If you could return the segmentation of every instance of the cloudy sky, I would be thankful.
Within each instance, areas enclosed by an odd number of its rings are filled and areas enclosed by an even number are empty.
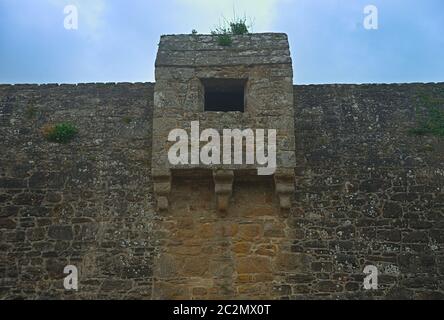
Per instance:
[[[438,0],[160,0],[0,0],[0,83],[27,83],[134,82],[154,80],[154,62],[159,38],[161,34],[190,33],[193,28],[200,33],[208,33],[225,18],[231,18],[234,12],[239,16],[248,16],[254,32],[285,32],[289,35],[294,67],[294,83],[299,84],[319,83],[420,82],[444,82],[444,0]],[[64,7],[72,4],[78,8],[78,30],[67,30],[64,26]],[[378,10],[378,30],[368,30],[364,28],[364,8],[368,5],[374,5]]]

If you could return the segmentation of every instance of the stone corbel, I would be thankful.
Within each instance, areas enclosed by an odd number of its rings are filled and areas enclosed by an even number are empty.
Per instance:
[[[276,193],[279,199],[280,205],[281,210],[289,210],[291,207],[291,203],[292,199],[295,189],[295,175],[293,169],[281,169],[276,172],[274,176],[275,186]]]
[[[169,202],[168,198],[171,191],[171,173],[169,169],[152,169],[152,173],[154,188],[154,192],[156,196],[157,200],[157,206],[160,211],[168,210]]]
[[[229,202],[231,198],[233,190],[234,172],[231,170],[216,170],[212,172],[215,186],[215,190],[217,205],[217,209],[221,212],[226,212],[228,208]]]

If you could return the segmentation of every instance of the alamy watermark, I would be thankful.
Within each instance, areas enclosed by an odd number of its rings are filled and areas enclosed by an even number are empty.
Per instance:
[[[168,154],[169,162],[173,165],[196,165],[200,164],[209,165],[229,165],[233,164],[238,165],[244,164],[243,160],[243,148],[245,140],[245,164],[258,166],[258,175],[271,175],[275,173],[276,169],[276,139],[277,131],[274,129],[267,130],[267,142],[266,139],[266,130],[262,129],[246,129],[242,130],[238,129],[224,129],[222,135],[215,129],[208,129],[204,130],[200,133],[199,121],[192,121],[190,136],[185,129],[175,129],[170,132],[168,138],[168,142],[175,142],[170,148]],[[207,143],[201,148],[200,145],[201,142]]]
[[[376,266],[373,265],[369,265],[365,267],[363,272],[367,275],[364,279],[363,285],[365,290],[377,290],[378,288],[378,270]]]
[[[368,5],[364,7],[364,14],[366,15],[363,22],[363,25],[366,30],[377,30],[379,27],[379,23],[378,8],[374,5]]]
[[[67,290],[78,290],[78,270],[76,266],[72,265],[69,265],[64,268],[64,274],[68,274],[64,279],[64,288]]]
[[[64,28],[67,30],[78,30],[78,10],[76,6],[74,5],[68,5],[64,7],[64,11],[63,11],[65,15],[64,24]]]

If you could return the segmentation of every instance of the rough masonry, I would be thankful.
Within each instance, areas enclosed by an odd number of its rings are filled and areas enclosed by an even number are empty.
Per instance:
[[[444,144],[442,138],[431,136],[415,136],[408,132],[417,125],[421,106],[420,94],[444,98],[444,84],[314,85],[293,87],[292,122],[295,138],[294,185],[290,210],[281,210],[274,177],[263,178],[252,175],[233,176],[231,197],[226,215],[219,213],[215,189],[216,180],[212,171],[204,170],[198,175],[179,174],[171,176],[168,210],[158,210],[152,154],[155,150],[153,119],[156,115],[154,83],[109,83],[104,84],[52,85],[0,85],[0,299],[315,299],[374,299],[444,299]],[[47,142],[40,131],[46,123],[71,122],[79,129],[78,136],[67,145]],[[68,263],[79,267],[79,292],[66,291],[63,287],[63,269]],[[378,291],[363,290],[364,267],[370,264],[377,266],[380,273]]]
[[[294,189],[294,170],[295,157],[293,95],[293,73],[288,40],[285,34],[268,33],[243,36],[233,36],[233,45],[228,48],[218,45],[215,36],[203,35],[177,35],[163,36],[160,41],[156,64],[156,80],[154,96],[153,147],[152,163],[155,191],[158,195],[159,209],[168,209],[168,192],[172,175],[178,171],[184,173],[193,169],[209,170],[213,172],[218,209],[226,212],[230,201],[234,176],[251,171],[256,175],[257,164],[235,164],[233,160],[229,165],[212,165],[194,164],[190,166],[169,164],[168,150],[172,143],[164,138],[175,128],[188,129],[193,121],[198,121],[202,130],[210,128],[221,132],[225,129],[253,130],[262,129],[273,129],[277,131],[276,162],[278,170],[275,174],[276,189],[281,207],[287,210],[290,206],[290,195]],[[238,111],[224,112],[211,112],[205,109],[211,97],[208,93],[213,93],[219,101],[231,95],[237,96],[240,89],[242,107]],[[238,101],[234,99],[228,107],[232,107]],[[244,147],[242,157],[246,158]]]

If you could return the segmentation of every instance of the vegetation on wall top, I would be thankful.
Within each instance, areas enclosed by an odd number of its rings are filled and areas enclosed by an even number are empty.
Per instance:
[[[241,35],[248,34],[251,26],[247,25],[247,17],[239,18],[234,17],[233,19],[228,21],[224,18],[224,23],[211,31],[211,34],[217,35],[217,40],[219,45],[224,46],[232,46],[232,40],[231,35]]]

